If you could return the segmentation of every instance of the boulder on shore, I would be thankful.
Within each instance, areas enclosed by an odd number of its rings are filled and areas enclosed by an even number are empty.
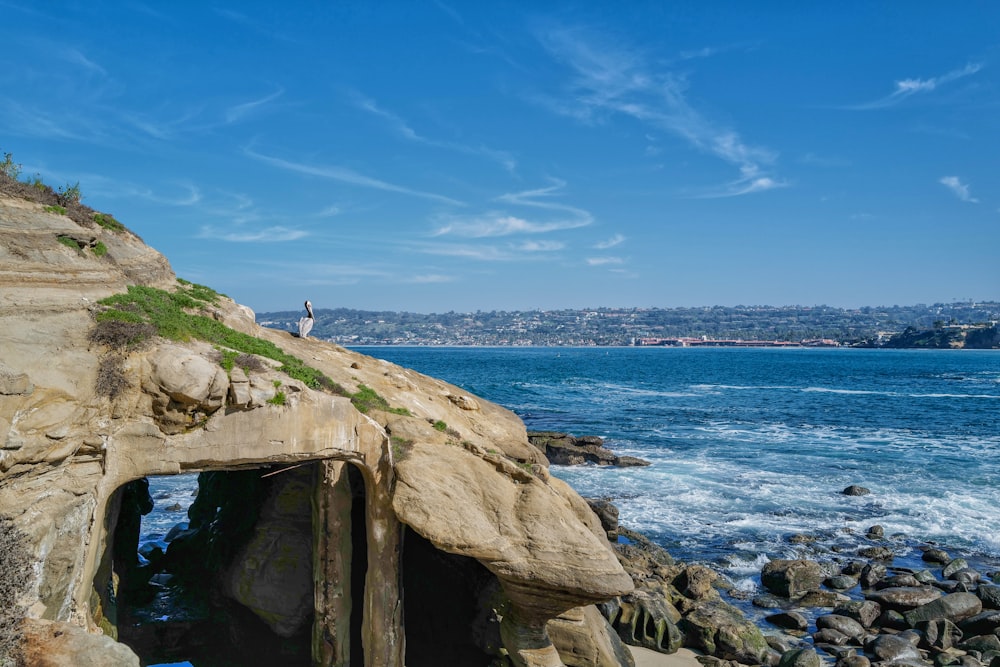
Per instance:
[[[635,466],[649,466],[650,462],[636,457],[616,455],[605,447],[603,439],[598,436],[584,436],[576,437],[567,433],[550,431],[532,431],[527,433],[529,442],[541,451],[552,465],[579,465],[588,463],[597,465],[626,467]]]

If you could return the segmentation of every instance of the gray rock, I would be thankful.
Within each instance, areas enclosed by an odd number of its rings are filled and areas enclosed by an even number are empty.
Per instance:
[[[886,573],[886,567],[882,564],[877,563],[873,564],[869,563],[862,568],[860,579],[860,583],[863,589],[873,588],[878,581],[885,577]]]
[[[823,579],[822,569],[818,563],[807,560],[783,560],[779,559],[771,561],[764,565],[761,574],[761,581],[765,588],[774,594],[789,598],[798,596],[809,591],[816,590],[821,586]]]
[[[958,648],[967,651],[977,651],[982,654],[988,651],[996,652],[1000,652],[1000,638],[993,634],[986,634],[984,635],[979,635],[967,638],[958,644]]]
[[[779,628],[801,631],[807,630],[808,625],[808,620],[801,614],[794,611],[789,611],[767,616],[764,620]]]
[[[813,640],[816,645],[825,644],[836,646],[844,646],[850,642],[851,638],[835,629],[831,628],[823,628],[812,634]]]
[[[993,633],[1000,629],[1000,610],[988,610],[975,615],[962,621],[958,624],[962,631],[966,634],[970,636]]]
[[[862,655],[849,655],[837,660],[835,667],[870,667],[871,663],[867,657]]]
[[[884,530],[883,526],[877,524],[868,528],[865,536],[869,539],[880,539],[884,538]]]
[[[822,667],[822,662],[814,649],[806,648],[795,649],[783,653],[777,667]]]
[[[918,649],[905,638],[895,635],[880,635],[867,646],[867,651],[880,661],[896,663],[902,661],[921,661],[922,657]]]
[[[856,485],[851,485],[847,487],[842,491],[842,495],[855,496],[860,496],[867,495],[871,493],[870,489],[862,486]]]
[[[819,616],[816,620],[816,626],[820,629],[833,629],[852,639],[856,640],[862,638],[866,633],[865,627],[859,622],[851,617],[834,614]]]
[[[966,560],[961,558],[957,558],[950,561],[942,570],[942,577],[949,580],[955,572],[969,568],[968,564]]]
[[[926,562],[944,564],[948,563],[951,559],[947,552],[937,548],[929,548],[923,551],[922,560]]]
[[[992,585],[980,585],[976,592],[982,601],[984,609],[989,609],[993,610],[1000,609],[1000,586]]]
[[[866,628],[870,628],[874,622],[878,619],[882,612],[881,606],[877,602],[869,600],[853,600],[841,604],[834,608],[833,614],[850,618],[856,621]]]
[[[946,619],[939,619],[928,621],[922,621],[916,624],[916,629],[923,635],[920,644],[923,648],[932,649],[939,652],[949,650],[962,638],[963,634],[955,624]]]
[[[915,627],[919,622],[940,619],[946,619],[956,623],[980,613],[982,609],[982,602],[977,596],[971,593],[958,592],[946,595],[904,613],[904,618],[911,627]]]
[[[825,582],[826,586],[836,591],[846,591],[858,585],[858,580],[846,574],[839,574],[828,578]]]
[[[867,593],[865,598],[878,602],[883,608],[903,612],[911,610],[940,598],[943,594],[939,589],[927,586],[919,587],[893,587]]]

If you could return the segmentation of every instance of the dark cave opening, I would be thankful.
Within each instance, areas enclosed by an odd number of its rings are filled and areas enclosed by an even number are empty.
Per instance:
[[[141,479],[126,484],[115,493],[108,507],[109,544],[95,578],[95,620],[110,634],[132,647],[145,665],[186,660],[196,667],[231,667],[260,663],[304,667],[312,664],[314,509],[318,463],[295,466],[204,472],[196,476],[197,495],[187,509],[186,523],[176,495],[162,490],[184,477]]]
[[[461,665],[465,667],[487,667],[500,653],[501,645],[498,612],[502,613],[505,600],[497,578],[475,559],[443,552],[407,526],[404,533],[403,563],[404,617],[407,667],[436,667],[440,665]]]

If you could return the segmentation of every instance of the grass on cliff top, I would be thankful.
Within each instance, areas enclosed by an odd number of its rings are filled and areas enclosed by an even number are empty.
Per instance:
[[[349,397],[360,412],[366,413],[373,408],[408,415],[408,410],[390,408],[386,400],[370,388],[360,384],[358,392],[352,394],[319,370],[307,365],[300,359],[285,352],[273,343],[236,331],[201,313],[204,308],[216,304],[222,295],[205,286],[178,279],[179,287],[172,292],[145,286],[129,286],[126,293],[113,295],[98,302],[106,308],[96,316],[98,327],[122,324],[151,325],[158,336],[177,341],[201,340],[242,353],[261,356],[282,363],[278,370],[314,389],[322,389],[338,395]]]

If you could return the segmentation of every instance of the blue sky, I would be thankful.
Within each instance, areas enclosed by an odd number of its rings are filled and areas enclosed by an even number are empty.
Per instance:
[[[178,276],[214,287],[258,311],[297,309],[306,297],[318,306],[424,312],[641,306],[753,305],[889,305],[1000,298],[1000,3],[599,2],[15,2],[0,0],[0,148],[53,186],[79,182],[85,204],[112,213],[169,258]]]

